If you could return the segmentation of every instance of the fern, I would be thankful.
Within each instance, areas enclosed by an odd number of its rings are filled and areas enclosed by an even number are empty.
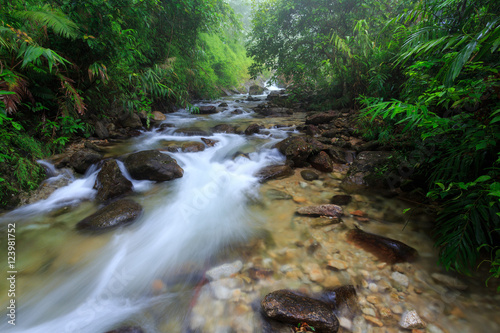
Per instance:
[[[66,38],[75,39],[79,37],[80,33],[78,25],[69,19],[61,10],[52,8],[48,3],[38,10],[34,11],[17,11],[13,14],[16,16],[27,19],[41,26],[46,26],[50,28],[57,34]]]

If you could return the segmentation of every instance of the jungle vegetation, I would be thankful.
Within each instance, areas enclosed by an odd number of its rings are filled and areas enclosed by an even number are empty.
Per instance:
[[[89,136],[94,132],[88,120],[108,117],[113,110],[120,110],[149,113],[153,110],[167,111],[175,107],[186,107],[193,98],[209,98],[219,96],[222,90],[237,87],[248,78],[247,68],[251,62],[244,51],[242,27],[232,9],[224,0],[47,0],[1,1],[0,13],[0,207],[15,206],[18,192],[35,189],[44,176],[43,170],[35,161],[61,149],[74,135]]]
[[[292,86],[297,95],[313,95],[315,110],[349,107],[360,110],[359,123],[368,139],[375,139],[400,151],[398,163],[393,162],[393,170],[404,172],[403,178],[413,183],[414,188],[423,190],[430,202],[438,205],[434,235],[440,255],[440,263],[447,269],[470,275],[480,264],[489,265],[492,278],[500,278],[500,143],[500,2],[492,0],[388,0],[255,0],[254,4],[253,29],[248,46],[249,53],[254,59],[251,69],[252,76],[266,69],[274,72],[276,79],[284,80]]]

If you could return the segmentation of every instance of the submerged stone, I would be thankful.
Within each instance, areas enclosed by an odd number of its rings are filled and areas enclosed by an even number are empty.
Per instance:
[[[317,180],[319,177],[320,176],[313,171],[311,170],[302,170],[300,173],[303,179],[309,181]]]
[[[263,182],[273,179],[278,179],[285,178],[290,176],[294,173],[292,168],[290,166],[286,165],[273,165],[262,168],[257,174],[257,175],[260,179],[262,183]]]
[[[302,207],[297,210],[297,213],[302,215],[321,216],[327,216],[336,218],[341,217],[343,213],[342,208],[336,205],[330,204],[324,204],[326,205],[310,206]]]
[[[381,261],[391,264],[402,262],[410,262],[416,260],[418,257],[418,252],[413,248],[399,241],[389,238],[370,233],[365,232],[360,229],[352,229],[347,234],[347,240],[352,243],[373,254]]]

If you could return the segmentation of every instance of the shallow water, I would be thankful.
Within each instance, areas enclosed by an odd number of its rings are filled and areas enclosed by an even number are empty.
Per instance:
[[[294,213],[300,206],[328,203],[332,195],[345,193],[339,185],[344,172],[341,168],[332,174],[320,173],[320,179],[312,182],[302,180],[299,168],[292,177],[260,184],[255,175],[263,166],[282,163],[284,159],[272,146],[294,131],[294,125],[304,118],[302,113],[289,118],[256,118],[251,109],[257,102],[234,102],[244,96],[235,96],[224,100],[230,104],[224,112],[211,116],[191,115],[184,110],[168,115],[165,122],[174,125],[172,129],[151,131],[110,148],[106,156],[116,156],[140,150],[161,148],[167,141],[201,141],[201,136],[186,137],[173,133],[174,129],[194,126],[207,130],[219,123],[237,124],[243,131],[251,123],[262,123],[267,129],[256,135],[216,134],[206,137],[219,141],[215,146],[196,153],[169,152],[184,170],[183,178],[163,183],[133,180],[134,192],[132,199],[143,205],[145,212],[133,225],[101,235],[85,235],[74,231],[75,223],[99,209],[92,200],[95,195],[93,187],[98,170],[90,170],[84,178],[69,178],[69,185],[59,189],[47,199],[18,209],[0,217],[2,229],[9,223],[16,223],[16,327],[9,325],[5,319],[0,324],[0,332],[102,332],[125,325],[139,325],[147,332],[261,332],[260,316],[253,310],[265,293],[281,288],[298,289],[309,294],[343,284],[354,284],[357,288],[360,307],[363,313],[353,319],[342,318],[342,330],[358,332],[396,332],[401,329],[397,323],[405,310],[415,309],[426,324],[429,332],[479,332],[500,330],[500,297],[485,288],[480,280],[459,278],[469,286],[463,292],[434,281],[431,274],[439,271],[436,254],[428,235],[429,219],[423,213],[409,217],[402,214],[408,203],[371,193],[352,193],[353,201],[345,207],[341,224],[324,218],[299,217]],[[414,264],[386,265],[368,253],[346,242],[345,233],[355,226],[408,243],[419,251],[420,259]],[[208,283],[202,283],[206,269],[241,260],[242,268],[236,274]],[[392,278],[395,270],[408,277],[408,286],[398,284]],[[4,305],[9,301],[6,284],[1,284],[0,299]],[[369,219],[361,221],[349,213],[362,210]],[[6,246],[6,237],[3,229],[0,246]],[[231,114],[236,109],[244,110],[242,114]],[[251,271],[262,272],[257,279]],[[217,105],[221,102],[208,102],[203,105]],[[290,127],[270,128],[275,125],[285,125]],[[7,258],[0,258],[4,268]]]

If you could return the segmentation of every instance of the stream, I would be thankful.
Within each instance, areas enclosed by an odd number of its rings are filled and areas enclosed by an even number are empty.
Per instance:
[[[86,234],[75,231],[75,224],[98,209],[93,188],[99,169],[94,164],[83,177],[67,171],[53,169],[46,183],[63,184],[46,199],[24,206],[0,216],[1,248],[7,248],[7,226],[14,223],[16,237],[15,326],[8,323],[9,285],[4,278],[0,286],[0,301],[4,304],[0,331],[34,333],[57,332],[89,332],[102,333],[125,326],[140,326],[144,332],[262,332],[262,323],[258,312],[260,301],[267,293],[284,288],[297,290],[312,295],[325,289],[348,284],[355,284],[361,313],[353,318],[339,318],[342,332],[405,332],[398,323],[405,310],[415,310],[426,325],[421,332],[500,332],[500,296],[484,286],[483,280],[455,276],[446,281],[441,275],[452,276],[437,266],[437,253],[428,234],[432,224],[429,217],[422,213],[409,216],[402,213],[410,203],[369,191],[350,193],[352,201],[343,207],[344,215],[340,224],[329,219],[295,215],[298,207],[328,203],[332,195],[347,194],[339,185],[347,169],[340,167],[331,173],[316,172],[320,179],[306,182],[300,175],[301,168],[288,178],[260,183],[256,173],[266,166],[285,163],[285,158],[273,146],[296,131],[295,126],[304,121],[304,112],[281,118],[258,118],[251,108],[263,101],[246,102],[243,94],[198,104],[218,106],[222,102],[229,103],[224,111],[213,115],[197,115],[181,110],[167,115],[166,125],[107,148],[105,157],[116,157],[137,151],[163,148],[175,142],[201,141],[201,137],[218,141],[215,145],[198,152],[168,152],[184,170],[184,177],[161,183],[132,179],[120,161],[118,165],[133,185],[134,193],[129,197],[143,206],[145,212],[133,224],[101,234]],[[399,240],[417,249],[420,255],[418,262],[389,265],[379,261],[373,255],[345,241],[345,233],[359,223],[365,230]],[[175,130],[195,127],[208,132],[217,124],[237,125],[242,130],[256,122],[266,128],[252,135],[218,133],[206,135],[185,136]],[[213,268],[232,271],[229,275],[207,282],[204,275]],[[1,267],[7,267],[7,255],[0,258]],[[355,211],[362,211],[366,218],[361,222]],[[264,101],[266,95],[256,97]]]

